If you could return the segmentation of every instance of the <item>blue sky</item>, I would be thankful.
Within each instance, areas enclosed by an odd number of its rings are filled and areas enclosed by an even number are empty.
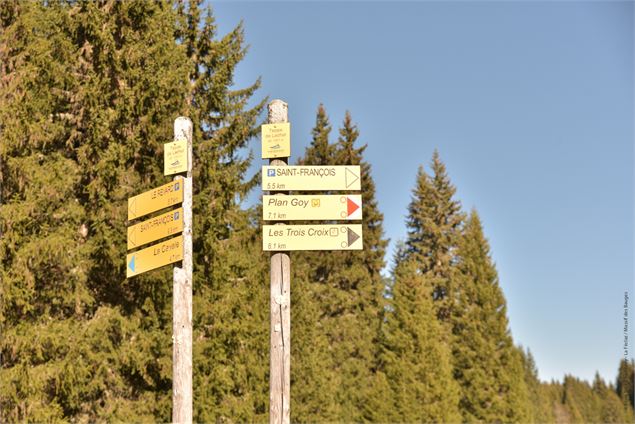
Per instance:
[[[289,103],[294,161],[309,143],[317,105],[323,103],[331,119],[333,141],[347,109],[361,131],[360,142],[368,144],[365,158],[372,166],[379,204],[385,218],[384,229],[392,244],[405,236],[404,219],[419,165],[428,168],[433,150],[438,148],[465,210],[475,207],[481,216],[507,301],[510,324],[515,341],[532,349],[542,379],[561,379],[565,372],[590,380],[596,371],[613,381],[623,350],[623,303],[625,290],[635,302],[633,253],[634,71],[634,2],[375,2],[213,2],[214,13],[223,35],[243,19],[249,53],[236,72],[236,87],[243,87],[262,76],[258,97],[280,98]],[[254,174],[261,164],[259,140],[253,140]],[[261,193],[256,191],[247,202],[255,202]]]

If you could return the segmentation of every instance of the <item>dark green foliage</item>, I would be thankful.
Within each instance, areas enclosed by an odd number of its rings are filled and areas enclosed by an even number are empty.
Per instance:
[[[378,417],[379,421],[396,422],[457,422],[460,418],[458,407],[459,395],[459,388],[452,376],[450,347],[444,339],[442,326],[435,318],[431,289],[435,282],[434,277],[420,272],[418,263],[411,259],[398,261],[394,271],[394,284],[391,290],[391,298],[390,307],[383,330],[380,375],[384,375],[389,394],[386,400],[389,406],[381,412],[386,415]]]
[[[635,377],[635,362],[632,358],[631,360],[622,359],[619,366],[615,389],[622,402],[626,411],[632,412],[635,405],[634,393]]]
[[[1,200],[0,214],[1,310],[0,421],[51,421],[72,419],[90,421],[169,421],[171,416],[171,272],[168,268],[125,279],[125,254],[126,198],[169,181],[162,174],[162,144],[172,139],[173,119],[187,113],[195,124],[195,216],[195,257],[196,395],[213,396],[215,402],[196,402],[198,419],[211,420],[221,416],[253,421],[264,416],[266,404],[264,351],[266,344],[263,297],[254,288],[263,283],[261,266],[247,255],[231,255],[227,252],[256,250],[257,238],[247,214],[239,209],[235,200],[251,186],[242,182],[249,161],[236,156],[256,130],[256,118],[263,105],[246,111],[244,107],[257,86],[231,91],[233,68],[244,55],[241,26],[217,41],[212,17],[199,29],[197,3],[176,8],[170,3],[138,1],[68,2],[0,2],[1,19],[0,162]],[[231,310],[239,326],[219,322]]]
[[[498,276],[490,255],[489,245],[484,236],[480,219],[477,213],[473,210],[466,222],[458,242],[457,255],[458,260],[455,286],[456,302],[453,308],[452,323],[454,341],[452,351],[455,378],[461,388],[460,408],[464,421],[503,422],[525,422],[528,418],[527,388],[522,378],[523,372],[522,358],[513,343],[508,327],[506,312],[506,303],[498,283]]]
[[[347,112],[336,144],[329,143],[330,125],[324,108],[321,104],[318,109],[312,142],[300,162],[309,165],[360,165],[362,169],[363,229],[364,251],[302,252],[293,255],[292,304],[292,326],[294,330],[292,341],[293,374],[291,411],[293,419],[301,422],[318,420],[361,421],[368,415],[368,404],[373,388],[373,373],[382,300],[383,286],[381,272],[386,241],[383,237],[382,215],[378,210],[370,166],[362,159],[365,146],[355,147],[359,133]],[[333,388],[325,391],[315,384],[315,378]]]

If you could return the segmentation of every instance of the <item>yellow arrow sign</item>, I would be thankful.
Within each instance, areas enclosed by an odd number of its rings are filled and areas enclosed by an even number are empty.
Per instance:
[[[263,225],[263,251],[319,250],[363,250],[362,233],[362,224],[342,224],[340,225]]]
[[[361,190],[360,177],[360,166],[262,166],[262,184],[263,190],[297,190],[312,191],[335,190]]]
[[[128,199],[128,220],[132,220],[155,211],[183,202],[183,183],[180,179],[164,185]]]
[[[165,265],[179,261],[183,259],[183,236],[181,235],[176,237],[141,250],[128,254],[126,259],[127,269],[127,278],[129,278]]]
[[[282,196],[268,195],[263,195],[263,220],[358,220],[362,219],[362,202],[361,195],[286,195]]]
[[[276,123],[274,124],[263,124],[261,127],[262,159],[269,158],[288,157],[291,155],[290,150],[290,123]]]
[[[128,249],[132,249],[159,239],[164,238],[183,231],[183,208],[180,208],[152,218],[130,227],[128,227],[127,232]]]

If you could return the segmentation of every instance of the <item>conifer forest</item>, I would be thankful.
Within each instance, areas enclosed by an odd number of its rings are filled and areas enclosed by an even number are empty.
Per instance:
[[[258,98],[259,79],[244,87],[234,86],[234,69],[248,53],[242,23],[228,33],[219,33],[213,12],[196,1],[150,1],[0,0],[0,422],[170,422],[172,402],[172,266],[126,279],[126,199],[169,181],[163,174],[163,143],[171,140],[174,118],[187,115],[193,122],[193,265],[193,417],[195,422],[267,422],[269,415],[269,254],[262,251],[262,205],[244,207],[242,200],[260,185],[260,175],[247,172],[255,157],[241,153],[259,136],[269,98]],[[291,303],[291,422],[456,423],[633,423],[634,362],[616,357],[614,379],[606,382],[598,373],[593,383],[566,374],[561,381],[541,381],[529,346],[519,346],[509,330],[506,302],[478,211],[463,209],[440,151],[422,160],[415,180],[408,182],[412,200],[404,212],[407,236],[390,255],[371,165],[364,157],[363,129],[356,126],[353,109],[340,124],[331,122],[325,105],[317,105],[312,134],[293,134],[311,141],[294,165],[361,165],[363,216],[363,251],[293,252]]]

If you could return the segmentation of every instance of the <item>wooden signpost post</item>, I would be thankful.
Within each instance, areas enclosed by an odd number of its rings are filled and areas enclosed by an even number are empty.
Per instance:
[[[290,280],[291,264],[289,251],[300,250],[363,250],[362,225],[347,223],[324,225],[285,225],[287,220],[310,220],[349,221],[362,219],[362,199],[360,194],[312,195],[289,195],[288,190],[313,191],[361,191],[361,168],[355,165],[333,166],[287,166],[290,149],[290,133],[283,124],[288,122],[287,104],[280,100],[274,100],[269,105],[268,124],[262,127],[262,158],[271,158],[269,166],[262,166],[262,188],[270,193],[263,196],[263,221],[274,221],[275,225],[263,225],[263,250],[272,252],[270,266],[270,306],[271,310],[270,337],[270,424],[290,424]]]
[[[182,206],[128,227],[128,250],[134,249],[149,243],[170,237],[148,247],[128,253],[126,260],[127,279],[171,263],[182,262],[181,267],[175,266],[173,272],[173,403],[172,423],[192,423],[192,273],[193,269],[192,252],[192,123],[188,118],[180,117],[174,121],[174,137],[175,141],[164,145],[164,176],[186,172],[186,176],[178,175],[171,182],[128,199],[128,220],[130,221],[175,205]]]

